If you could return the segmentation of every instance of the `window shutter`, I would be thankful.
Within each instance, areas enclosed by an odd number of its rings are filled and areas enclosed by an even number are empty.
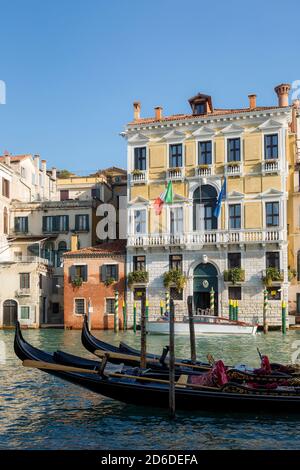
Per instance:
[[[82,271],[83,282],[87,282],[88,272],[87,265],[84,265]]]
[[[15,226],[14,228],[17,233],[20,229],[20,219],[19,217],[15,217],[14,222],[16,223],[14,224]]]
[[[138,169],[139,168],[138,163],[138,148],[135,148],[134,151],[134,169]]]
[[[69,216],[67,216],[69,215],[65,216],[65,230],[68,231],[69,231]]]
[[[47,216],[43,216],[42,223],[42,229],[44,233],[47,229]]]
[[[73,264],[69,269],[70,282],[73,282],[76,276],[76,268]]]
[[[86,215],[86,230],[89,231],[89,215]]]
[[[106,281],[106,265],[102,265],[100,268],[101,281],[104,282]]]
[[[77,213],[75,216],[75,230],[78,231],[79,229],[79,216]]]
[[[119,281],[119,265],[117,264],[115,265],[116,273],[116,279],[114,280]]]
[[[25,231],[27,234],[28,230],[28,217],[26,217],[25,220]]]

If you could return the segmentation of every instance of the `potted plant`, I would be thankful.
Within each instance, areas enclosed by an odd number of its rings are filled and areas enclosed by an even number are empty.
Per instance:
[[[270,267],[266,269],[265,274],[262,278],[263,282],[264,283],[266,287],[271,287],[274,281],[277,282],[279,282],[283,280],[283,278],[282,274],[279,269],[272,267]]]
[[[201,164],[197,165],[197,168],[201,169],[205,169],[209,168],[210,165],[208,164]]]
[[[128,272],[127,279],[128,287],[131,288],[134,284],[141,283],[147,283],[148,281],[148,272],[146,271],[134,271],[129,273]]]
[[[178,291],[182,291],[186,284],[187,280],[185,275],[179,270],[175,269],[171,269],[170,271],[164,273],[163,278],[163,282],[165,287],[168,288],[173,285],[175,286]]]
[[[75,277],[72,281],[73,288],[74,287],[80,287],[82,285],[83,281],[82,277]]]
[[[288,271],[288,279],[290,283],[296,276],[297,274],[297,272],[295,269],[291,269],[289,266]]]
[[[135,176],[141,175],[143,173],[142,170],[136,169],[135,168],[132,172],[132,175]]]
[[[108,287],[114,283],[115,281],[116,280],[112,277],[107,278],[104,282],[104,284],[107,288]]]
[[[235,267],[224,271],[224,281],[226,282],[230,282],[233,284],[235,284],[239,282],[243,282],[245,279],[245,271],[242,269],[238,267]]]

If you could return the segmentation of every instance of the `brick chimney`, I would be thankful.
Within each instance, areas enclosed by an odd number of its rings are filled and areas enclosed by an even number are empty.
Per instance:
[[[135,121],[140,119],[140,116],[141,106],[140,102],[137,101],[133,103],[134,113],[134,119]]]
[[[54,167],[52,167],[51,173],[52,179],[56,180],[57,178],[57,169]]]
[[[163,108],[160,106],[158,106],[154,108],[155,110],[155,119],[157,120],[161,120],[162,118],[163,112]]]
[[[256,108],[256,101],[257,95],[255,94],[250,94],[248,95],[249,101],[249,106],[250,110],[252,110]]]
[[[10,157],[10,153],[6,150],[4,152],[4,163],[9,166],[10,166],[11,161]]]
[[[46,160],[41,160],[41,168],[42,172],[46,174]]]
[[[282,83],[274,88],[275,91],[278,97],[278,106],[280,107],[284,107],[289,106],[289,102],[288,98],[289,92],[291,88],[290,84]]]
[[[71,237],[71,251],[77,251],[78,249],[78,235],[76,234],[72,234]]]

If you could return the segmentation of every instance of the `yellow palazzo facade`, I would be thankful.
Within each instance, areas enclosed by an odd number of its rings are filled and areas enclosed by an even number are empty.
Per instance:
[[[237,300],[239,305],[239,319],[262,323],[263,290],[268,292],[268,321],[270,325],[280,324],[282,300],[288,300],[292,256],[288,248],[288,236],[294,228],[289,222],[293,210],[288,199],[292,184],[296,150],[296,104],[288,106],[289,85],[283,84],[276,87],[277,103],[273,106],[256,106],[256,95],[249,95],[248,107],[237,109],[223,109],[215,108],[211,97],[200,93],[189,100],[190,113],[165,116],[161,107],[155,107],[155,117],[142,118],[140,103],[134,103],[134,120],[127,125],[123,134],[128,144],[128,242],[127,273],[142,271],[148,273],[144,277],[136,275],[128,299],[129,305],[135,300],[149,298],[151,314],[159,314],[160,302],[165,296],[166,287],[164,281],[168,271],[179,269],[187,282],[182,292],[171,284],[170,295],[174,298],[177,316],[186,314],[187,295],[193,295],[195,312],[228,316],[228,300]],[[164,204],[160,216],[154,210],[154,200],[163,194],[169,181],[173,181],[173,203]],[[214,216],[220,190],[226,178],[227,189],[219,217]],[[294,240],[293,257],[300,244],[300,228],[299,243]],[[214,307],[212,312],[211,295],[214,291]],[[294,206],[298,205],[296,196]]]

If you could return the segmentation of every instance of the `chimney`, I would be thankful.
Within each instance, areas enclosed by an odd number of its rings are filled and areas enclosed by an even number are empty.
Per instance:
[[[77,251],[78,249],[78,235],[76,234],[72,234],[71,237],[71,251]]]
[[[154,108],[155,110],[155,118],[156,120],[160,120],[162,119],[163,109],[161,106],[158,106]]]
[[[52,167],[52,176],[51,174],[52,178],[52,179],[56,180],[57,178],[57,169],[54,167]]]
[[[135,121],[140,119],[140,114],[141,106],[140,102],[137,101],[133,103],[134,111],[134,119]]]
[[[256,101],[257,95],[255,94],[250,94],[248,95],[249,101],[249,106],[250,110],[252,110],[256,108]]]
[[[41,160],[41,169],[43,173],[46,173],[46,160]]]
[[[280,107],[284,107],[289,106],[288,96],[291,88],[290,84],[284,84],[284,83],[275,87],[274,89],[278,97],[278,106]]]
[[[40,156],[36,154],[35,156],[34,154],[34,162],[35,166],[37,169],[38,170],[39,170],[40,162]]]

